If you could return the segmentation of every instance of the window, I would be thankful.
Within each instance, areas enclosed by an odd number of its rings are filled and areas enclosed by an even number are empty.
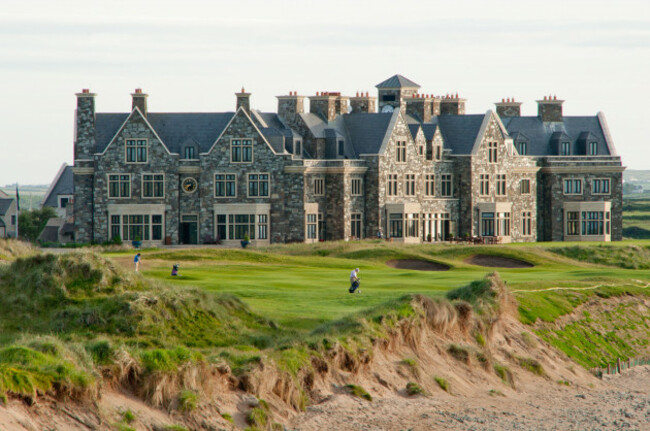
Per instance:
[[[384,94],[382,97],[382,101],[394,101],[396,100],[396,96],[393,94]]]
[[[389,216],[389,237],[399,238],[403,237],[403,215],[400,213],[390,213]]]
[[[16,225],[17,218],[16,215],[12,215],[11,218],[11,225],[14,226]]]
[[[451,197],[453,194],[452,179],[452,175],[450,174],[442,174],[441,177],[441,196],[446,197]]]
[[[236,197],[236,174],[217,173],[215,176],[215,197]]]
[[[70,202],[70,198],[68,197],[60,197],[59,200],[59,208],[66,208],[68,203]]]
[[[584,212],[583,210],[582,215],[582,235],[604,235],[604,212],[600,211],[590,211]]]
[[[560,154],[563,155],[570,155],[570,143],[568,142],[562,142],[561,145],[561,150]]]
[[[433,174],[425,174],[425,195],[431,197],[435,196],[435,175]]]
[[[567,235],[579,235],[579,212],[576,211],[566,212],[567,216]]]
[[[147,163],[147,139],[126,139],[126,163]]]
[[[255,214],[228,214],[228,229],[229,239],[243,240],[247,235],[251,240],[255,240]]]
[[[505,196],[506,194],[506,174],[497,174],[496,177],[496,195],[499,196]]]
[[[416,213],[412,214],[406,214],[406,236],[411,237],[419,237],[419,214]]]
[[[396,146],[396,159],[397,163],[406,163],[406,141],[397,141]]]
[[[351,195],[354,196],[360,196],[363,194],[362,185],[362,179],[360,178],[352,178],[351,181]]]
[[[398,182],[398,175],[396,174],[389,174],[387,177],[387,195],[390,196],[397,196]]]
[[[319,196],[325,195],[324,194],[324,187],[325,179],[323,178],[315,178],[314,181],[313,185],[314,191],[314,195]]]
[[[532,234],[532,212],[528,211],[524,211],[526,212],[522,212],[522,229],[521,231],[523,236],[531,236]]]
[[[353,238],[360,239],[362,238],[362,214],[360,213],[352,213],[351,216],[351,235]]]
[[[405,177],[405,196],[415,196],[416,192],[415,191],[415,186],[416,182],[415,178],[415,174],[406,174]]]
[[[582,180],[580,179],[565,179],[564,182],[564,194],[582,194]]]
[[[436,161],[440,161],[442,157],[442,146],[440,145],[436,145],[435,148],[435,159]]]
[[[479,189],[481,197],[482,196],[486,196],[490,194],[489,174],[480,174],[479,180],[480,190]]]
[[[109,185],[108,190],[109,194],[109,198],[130,198],[130,174],[109,174],[108,179]]]
[[[509,211],[504,213],[497,213],[497,236],[510,236],[510,215]]]
[[[231,139],[231,162],[236,163],[251,163],[253,160],[253,154],[252,139]]]
[[[269,197],[269,174],[248,174],[248,197]]]
[[[317,239],[317,214],[307,214],[306,217],[306,233],[307,239]]]
[[[163,216],[157,214],[151,215],[147,214],[135,215],[110,215],[110,221],[111,225],[110,228],[111,238],[119,236],[124,240],[132,241],[138,238],[145,241],[152,240],[160,241],[163,237]]]
[[[164,197],[164,174],[142,174],[142,198],[157,198]]]
[[[595,194],[609,194],[610,192],[610,180],[608,179],[594,179],[592,182],[592,193]]]
[[[294,151],[295,155],[302,155],[302,145],[300,140],[296,140],[298,141],[295,141],[295,146]]]
[[[184,159],[195,159],[195,147],[193,146],[188,146],[184,147]]]
[[[343,140],[339,140],[338,143],[338,155],[340,156],[344,156],[344,142]]]
[[[527,154],[527,142],[517,142],[516,146],[518,154],[521,155],[523,155],[522,156]]]
[[[488,142],[488,159],[489,163],[497,163],[498,161],[498,143],[496,142]]]
[[[424,153],[425,145],[423,144],[419,144],[418,147],[418,154],[422,157],[424,157]]]
[[[589,142],[588,153],[590,155],[597,155],[598,153],[598,143],[596,142]]]
[[[266,214],[259,214],[257,215],[258,221],[258,230],[257,228],[258,233],[257,238],[261,240],[269,239],[268,238],[268,215]]]
[[[522,179],[520,182],[520,193],[523,194],[529,194],[531,193],[530,188],[530,180],[528,179]]]
[[[495,214],[492,212],[481,212],[481,236],[494,236],[495,232]]]

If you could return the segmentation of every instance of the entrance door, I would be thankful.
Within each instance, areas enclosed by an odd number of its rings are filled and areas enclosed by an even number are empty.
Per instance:
[[[181,215],[180,232],[180,244],[198,244],[198,216],[194,215]]]

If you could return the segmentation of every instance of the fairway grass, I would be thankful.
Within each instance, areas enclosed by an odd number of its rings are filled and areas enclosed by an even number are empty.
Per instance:
[[[257,313],[275,321],[285,328],[308,332],[323,324],[400,297],[406,294],[421,294],[432,297],[443,297],[448,290],[464,286],[496,270],[518,296],[526,295],[527,291],[555,288],[588,288],[600,285],[623,285],[639,287],[650,282],[650,270],[633,270],[581,261],[552,252],[548,245],[457,246],[453,245],[398,245],[377,241],[347,243],[343,242],[273,246],[260,250],[216,249],[154,250],[144,252],[144,275],[180,286],[195,286],[207,291],[233,294],[239,297]],[[464,263],[465,259],[477,254],[490,255],[524,260],[533,264],[531,268],[487,268]],[[449,265],[450,271],[438,272],[396,269],[387,266],[385,262],[392,259],[420,259]],[[348,294],[349,274],[354,267],[360,267],[361,294]],[[181,263],[181,277],[170,277],[172,263]]]

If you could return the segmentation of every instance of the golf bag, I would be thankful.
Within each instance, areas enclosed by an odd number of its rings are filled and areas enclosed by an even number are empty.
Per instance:
[[[360,286],[360,280],[356,280],[358,281],[353,282],[349,289],[349,293],[355,293],[355,292]]]

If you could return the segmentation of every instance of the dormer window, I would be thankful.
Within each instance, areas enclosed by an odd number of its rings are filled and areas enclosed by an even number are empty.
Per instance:
[[[597,155],[598,153],[598,143],[593,141],[588,143],[588,155]]]
[[[524,156],[522,155],[527,155],[527,142],[523,141],[519,142],[517,142],[516,147],[518,154]]]
[[[253,159],[253,148],[251,139],[231,139],[231,162],[236,163],[251,163]]]
[[[295,141],[294,152],[294,154],[299,156],[302,155],[302,144],[300,140],[296,140],[298,141]]]
[[[570,155],[570,143],[568,142],[561,142],[560,147],[560,154],[563,155]]]
[[[184,147],[184,159],[195,159],[195,147],[193,146],[188,146]]]
[[[344,142],[343,140],[339,140],[338,143],[338,156],[344,156]]]

